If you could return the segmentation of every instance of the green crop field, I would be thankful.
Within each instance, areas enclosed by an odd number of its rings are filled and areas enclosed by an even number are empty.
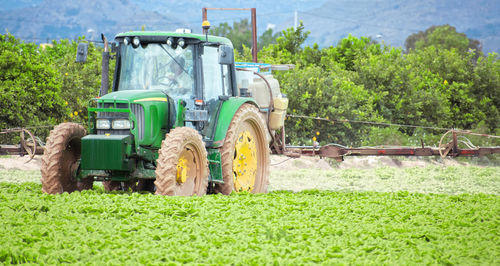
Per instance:
[[[298,192],[276,191],[266,194],[209,195],[202,197],[167,197],[135,193],[105,193],[101,186],[95,186],[95,190],[59,195],[49,195],[41,193],[41,185],[36,183],[10,183],[2,182],[0,187],[0,264],[18,263],[147,264],[182,263],[259,265],[264,264],[431,264],[500,265],[500,199],[498,195],[484,194],[461,194],[455,195],[400,192],[345,192],[309,190]]]

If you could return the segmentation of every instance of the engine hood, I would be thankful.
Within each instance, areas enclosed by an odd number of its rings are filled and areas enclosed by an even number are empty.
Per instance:
[[[103,96],[98,99],[98,102],[128,102],[132,103],[147,102],[151,102],[158,101],[167,102],[168,98],[166,94],[161,91],[155,90],[128,90],[124,91],[118,91],[112,92]]]

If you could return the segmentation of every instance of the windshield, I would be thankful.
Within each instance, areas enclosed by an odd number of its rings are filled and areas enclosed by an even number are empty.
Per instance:
[[[153,43],[148,44],[143,44],[136,48],[131,45],[121,45],[120,55],[121,57],[118,90],[162,90],[172,96],[186,96],[193,95],[193,46],[189,46],[184,49],[179,46],[175,49],[165,44]]]

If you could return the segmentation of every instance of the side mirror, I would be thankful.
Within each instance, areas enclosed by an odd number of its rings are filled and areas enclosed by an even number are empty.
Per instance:
[[[219,48],[219,64],[228,65],[234,64],[234,48],[228,45],[221,45]]]
[[[81,63],[85,63],[87,59],[88,49],[88,44],[86,43],[79,43],[77,48],[76,61],[77,62]]]

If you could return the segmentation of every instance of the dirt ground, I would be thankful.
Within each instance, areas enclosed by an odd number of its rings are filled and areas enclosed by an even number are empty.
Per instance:
[[[320,170],[343,169],[358,168],[365,169],[381,167],[395,167],[399,168],[414,167],[425,167],[431,165],[449,166],[464,165],[469,165],[470,163],[459,162],[451,159],[442,160],[438,158],[425,158],[385,157],[367,156],[369,157],[346,157],[344,161],[340,163],[329,159],[322,159],[318,157],[313,157],[303,156],[300,158],[290,158],[283,156],[271,155],[271,172],[280,171],[289,171],[303,169],[316,169]],[[0,157],[0,169],[11,170],[39,170],[41,165],[41,156],[36,156],[30,161],[28,156],[21,157],[17,156],[8,156],[4,157]]]
[[[340,163],[330,159],[322,159],[318,157],[303,157],[294,159],[283,156],[271,155],[271,162],[269,191],[283,190],[300,191],[313,189],[343,191],[375,191],[382,192],[405,191],[427,193],[445,193],[449,194],[466,193],[477,193],[500,194],[500,167],[484,159],[472,158],[460,161],[451,159],[403,157],[346,157],[344,161]],[[41,175],[39,170],[41,165],[41,155],[28,162],[29,157],[5,156],[0,158],[0,182],[12,182],[16,183],[29,182],[40,182]]]
[[[8,156],[4,157],[0,157],[0,169],[11,170],[39,170],[41,165],[41,156],[35,156],[33,160],[29,161],[29,157],[27,156],[19,157],[21,156]]]
[[[375,156],[353,157],[345,157],[343,162],[336,162],[334,159],[304,156],[296,159],[287,158],[283,156],[271,155],[271,171],[293,170],[306,169],[320,169],[324,170],[337,169],[348,169],[355,168],[366,169],[384,167],[395,167],[399,168],[416,167],[425,167],[431,165],[451,166],[462,165],[468,165],[468,163],[461,163],[455,160],[449,159],[442,160],[439,158],[417,158],[395,157],[381,157]]]

